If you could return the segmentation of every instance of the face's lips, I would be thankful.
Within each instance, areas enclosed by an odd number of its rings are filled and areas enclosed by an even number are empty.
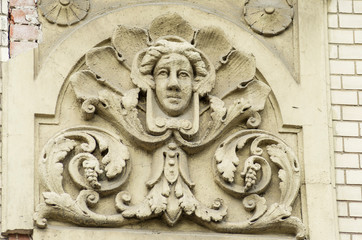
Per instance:
[[[168,92],[166,95],[167,98],[177,99],[181,99],[181,97],[178,93],[174,92]]]
[[[166,96],[169,103],[174,104],[179,104],[179,102],[180,102],[182,98],[178,95],[180,94],[174,93],[168,93]]]
[[[179,104],[181,100],[180,98],[167,98],[168,102],[171,104]]]
[[[167,96],[168,99],[181,99],[181,97],[175,96]]]

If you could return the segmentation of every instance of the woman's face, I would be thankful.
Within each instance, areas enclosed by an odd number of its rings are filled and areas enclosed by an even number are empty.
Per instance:
[[[171,53],[166,55],[162,56],[155,66],[153,74],[156,87],[156,95],[160,105],[163,110],[167,113],[172,116],[179,116],[188,106],[191,100],[192,96],[193,69],[188,59],[184,56],[180,54],[176,53]]]

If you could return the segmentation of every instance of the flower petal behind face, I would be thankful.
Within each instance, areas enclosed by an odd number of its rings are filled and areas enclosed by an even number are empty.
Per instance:
[[[226,63],[221,66],[218,70],[216,74],[216,84],[214,90],[212,91],[212,95],[216,96],[221,98],[231,91],[237,88],[240,84],[245,83],[253,79],[254,75],[255,77],[256,69],[255,56],[245,54],[239,51],[233,51],[228,57]]]
[[[127,65],[131,66],[133,62],[133,58],[135,57],[136,53],[148,47],[148,40],[149,38],[146,30],[139,28],[131,28],[124,26],[120,25],[115,31],[112,37],[112,43],[115,48],[118,52],[124,58]]]
[[[198,79],[200,80],[198,81],[194,81],[193,84],[193,88],[194,92],[197,92],[200,96],[204,96],[209,93],[211,92],[215,85],[215,70],[214,66],[207,57],[200,53],[206,65],[207,71],[208,72],[206,76]]]
[[[181,16],[175,13],[171,14],[163,15],[153,20],[151,24],[150,31],[149,29],[151,39],[154,41],[163,36],[175,35],[180,37],[184,39],[190,43],[192,40],[194,36],[194,31],[188,22],[184,20]]]
[[[92,72],[99,76],[104,80],[105,80],[111,85],[118,90],[123,93],[128,90],[134,87],[134,86],[130,78],[130,72],[123,64],[118,58],[117,53],[114,48],[108,46],[106,47],[102,47],[93,49],[86,54],[86,63],[88,67],[92,70]]]
[[[232,48],[231,44],[228,41],[224,33],[221,29],[212,27],[207,27],[200,30],[197,34],[195,40],[195,47],[201,50],[210,60],[214,65],[217,70],[220,65],[220,60],[230,52]]]
[[[101,87],[99,83],[97,82],[96,77],[91,71],[79,71],[74,74],[70,77],[70,81],[78,100],[79,99],[84,100],[92,98],[98,98],[98,91]]]

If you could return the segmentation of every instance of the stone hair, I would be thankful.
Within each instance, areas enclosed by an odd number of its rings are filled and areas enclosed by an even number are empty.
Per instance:
[[[196,82],[197,80],[198,82],[200,77],[205,77],[208,73],[205,62],[202,58],[200,53],[190,44],[186,42],[178,42],[170,41],[163,39],[158,41],[155,45],[151,47],[147,50],[145,55],[142,60],[140,70],[141,73],[147,75],[153,75],[153,70],[155,66],[162,56],[168,54],[173,53],[177,53],[182,55],[186,57],[190,62],[193,68]]]

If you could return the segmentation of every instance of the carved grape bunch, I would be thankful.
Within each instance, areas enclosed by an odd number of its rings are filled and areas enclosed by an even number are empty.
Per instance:
[[[253,163],[255,164],[251,164],[245,167],[244,171],[241,174],[242,177],[244,177],[245,185],[245,190],[247,191],[253,187],[254,186],[255,186],[257,179],[257,172],[261,169],[261,165],[257,163]]]
[[[75,184],[80,188],[94,190],[102,194],[108,194],[116,191],[121,187],[128,177],[130,170],[128,162],[130,158],[127,147],[121,142],[119,138],[104,131],[99,129],[85,127],[83,128],[75,128],[66,130],[49,140],[42,153],[39,166],[42,179],[47,190],[60,194],[64,193],[63,180],[63,172],[67,170]],[[117,179],[117,181],[109,182],[113,179]],[[65,165],[68,169],[63,169]]]
[[[257,229],[272,229],[283,222],[286,229],[291,229],[303,237],[305,232],[300,220],[291,216],[291,206],[298,193],[300,184],[298,162],[291,150],[282,140],[266,132],[257,130],[245,130],[258,128],[263,120],[259,112],[263,110],[271,89],[268,85],[258,80],[254,55],[242,53],[233,47],[222,30],[214,27],[205,27],[196,30],[177,14],[169,14],[155,18],[148,30],[135,27],[118,26],[108,43],[87,52],[84,57],[84,64],[80,70],[71,74],[69,80],[79,104],[83,120],[110,125],[135,149],[148,154],[134,154],[142,160],[150,160],[150,175],[145,184],[147,191],[142,200],[132,200],[133,188],[121,189],[130,172],[130,155],[127,148],[118,137],[99,129],[86,127],[66,130],[51,139],[45,147],[40,163],[40,172],[47,192],[43,193],[44,203],[39,205],[35,217],[38,226],[45,227],[47,218],[70,222],[78,225],[111,227],[122,226],[161,217],[171,227],[185,217],[215,231],[233,233],[253,232]],[[228,218],[227,205],[220,199],[226,196],[213,196],[214,202],[208,206],[198,199],[196,192],[200,190],[192,180],[189,164],[189,160],[213,160],[217,183],[226,192],[238,198],[246,211],[253,214],[251,218],[233,222]],[[273,175],[271,164],[277,165],[281,196],[279,202],[267,206],[265,197],[258,195],[267,191]],[[111,194],[115,197],[113,209],[117,213],[105,215],[89,209],[97,205],[99,199]],[[206,159],[196,153],[209,150],[210,145],[236,129],[240,130],[223,142],[216,151],[214,159]],[[62,173],[69,171],[69,176],[80,192],[75,199],[64,190]],[[242,163],[237,153],[250,144],[250,153]],[[179,76],[188,81],[180,83],[176,73],[181,71],[186,76]]]

